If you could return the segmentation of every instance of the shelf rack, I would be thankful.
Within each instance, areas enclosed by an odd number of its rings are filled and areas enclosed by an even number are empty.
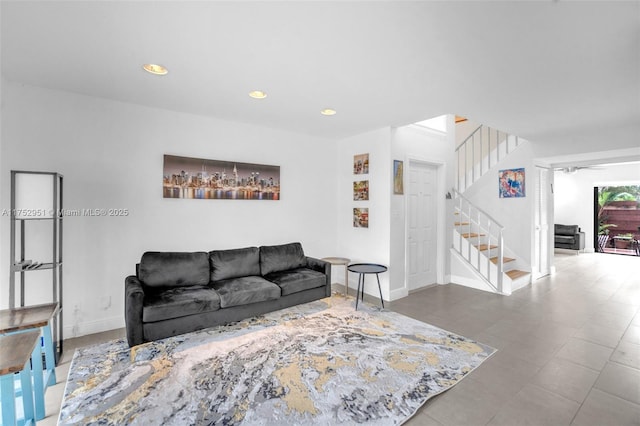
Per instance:
[[[25,298],[28,288],[26,279],[29,272],[41,270],[51,270],[52,298],[51,302],[58,302],[59,309],[52,320],[52,331],[56,365],[62,355],[63,345],[63,286],[62,263],[63,243],[62,239],[63,231],[63,176],[55,172],[23,171],[11,170],[10,252],[10,276],[9,299],[10,308],[15,308],[17,303],[21,307],[25,307]],[[50,246],[51,250],[51,258],[32,260],[26,259],[28,238],[25,231],[29,226],[41,221],[50,222],[51,226]],[[45,208],[36,208],[30,205],[20,205],[30,194],[25,198],[23,191],[31,191],[36,195],[43,193]],[[44,187],[32,188],[23,188],[21,184],[17,187],[19,179],[24,179],[24,176],[40,176]],[[40,246],[48,243],[45,241],[35,244]],[[17,289],[19,289],[19,302],[17,298]],[[16,248],[19,242],[19,250]],[[19,284],[15,281],[19,278]]]

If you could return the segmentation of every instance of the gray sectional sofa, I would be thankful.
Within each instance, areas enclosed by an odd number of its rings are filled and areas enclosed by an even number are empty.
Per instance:
[[[274,246],[267,246],[205,252],[145,252],[136,268],[136,274],[125,278],[125,314],[127,338],[130,346],[243,319],[256,315],[331,296],[331,264],[305,255],[300,242]]]

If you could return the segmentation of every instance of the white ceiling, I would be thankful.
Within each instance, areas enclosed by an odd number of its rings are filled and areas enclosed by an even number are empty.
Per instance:
[[[404,125],[446,113],[455,113],[532,140],[575,136],[577,141],[590,128],[638,129],[640,124],[640,2],[513,1],[333,2],[289,1],[280,2],[146,1],[5,1],[0,2],[2,74],[8,80],[150,106],[244,122],[329,138],[345,137],[381,127]],[[171,72],[164,78],[142,72],[142,63],[163,63]],[[259,101],[249,98],[247,92],[257,89],[266,91],[269,98]],[[319,111],[329,106],[339,112],[333,117],[320,116]]]

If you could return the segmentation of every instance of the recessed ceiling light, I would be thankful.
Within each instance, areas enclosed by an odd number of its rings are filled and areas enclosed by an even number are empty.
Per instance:
[[[153,64],[143,64],[143,69],[148,72],[155,75],[166,75],[168,72],[167,68],[161,65]]]
[[[327,108],[320,111],[321,114],[327,116],[332,116],[336,114],[336,111],[332,109]]]
[[[257,91],[253,91],[249,92],[249,96],[255,99],[263,99],[267,97],[267,95],[266,93],[262,91],[256,90]]]

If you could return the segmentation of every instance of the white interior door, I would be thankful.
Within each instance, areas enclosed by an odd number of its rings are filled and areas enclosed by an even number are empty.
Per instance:
[[[408,257],[407,268],[407,282],[408,290],[412,290],[435,283],[437,279],[437,196],[437,166],[411,161],[409,165],[407,220],[407,253]]]
[[[550,274],[550,269],[551,261],[550,257],[551,253],[550,248],[550,234],[549,219],[553,213],[549,211],[551,207],[550,198],[552,195],[550,189],[550,176],[551,170],[546,168],[536,167],[535,206],[535,224],[534,251],[535,263],[534,278],[538,278]]]

